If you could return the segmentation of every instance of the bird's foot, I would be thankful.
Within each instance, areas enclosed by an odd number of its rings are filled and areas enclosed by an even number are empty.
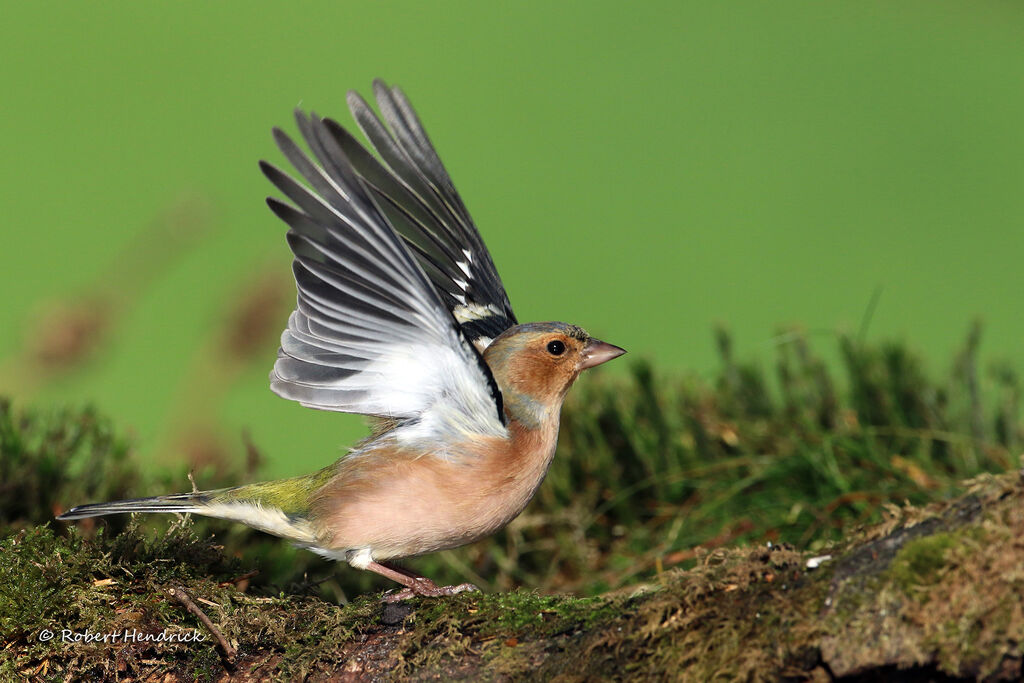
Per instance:
[[[478,587],[470,583],[447,586],[438,586],[430,579],[423,577],[412,578],[412,585],[395,592],[388,592],[383,596],[382,601],[389,603],[399,602],[416,596],[431,597],[438,597],[455,595],[467,591],[481,591]]]

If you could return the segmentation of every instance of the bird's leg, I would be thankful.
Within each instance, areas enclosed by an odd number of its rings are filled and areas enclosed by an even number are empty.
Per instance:
[[[381,562],[381,565],[391,570],[402,574],[407,577],[415,579],[424,577],[411,570],[396,564],[390,563],[385,564]]]
[[[419,575],[406,569],[399,569],[380,563],[371,561],[365,568],[402,584],[405,588],[394,593],[389,593],[382,599],[386,602],[396,602],[416,596],[435,597],[454,595],[466,591],[479,591],[478,587],[469,583],[450,586],[438,586],[430,579]]]

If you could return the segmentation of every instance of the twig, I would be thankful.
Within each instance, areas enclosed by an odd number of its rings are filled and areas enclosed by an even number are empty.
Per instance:
[[[235,586],[237,587],[239,583],[246,581],[258,575],[260,570],[251,570],[232,579],[218,584],[220,587]]]
[[[169,593],[186,607],[189,612],[196,616],[218,641],[223,651],[225,656],[229,661],[233,660],[236,655],[236,650],[228,642],[221,632],[212,622],[209,618],[195,603],[181,587],[173,587],[169,589]]]

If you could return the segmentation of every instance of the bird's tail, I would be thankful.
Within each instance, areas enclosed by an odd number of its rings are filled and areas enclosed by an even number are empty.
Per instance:
[[[153,513],[190,513],[239,522],[268,533],[283,537],[304,545],[313,546],[317,544],[317,538],[309,518],[309,505],[312,494],[329,480],[334,468],[329,467],[314,474],[289,479],[222,489],[98,503],[77,506],[58,516],[58,520],[74,520],[105,515],[138,512]]]
[[[58,516],[57,519],[67,521],[106,515],[137,512],[192,513],[204,514],[204,507],[208,505],[212,494],[219,493],[214,491],[201,492],[169,495],[145,498],[131,499],[82,505],[74,507]]]

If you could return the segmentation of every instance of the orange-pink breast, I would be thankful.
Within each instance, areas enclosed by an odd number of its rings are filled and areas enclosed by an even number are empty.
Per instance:
[[[449,447],[447,457],[431,454],[424,455],[393,448],[361,453],[342,462],[337,476],[315,495],[312,513],[314,524],[323,531],[321,541],[326,549],[339,550],[369,548],[376,561],[411,556],[464,545],[496,532],[520,513],[532,497],[549,467],[557,438],[557,422],[544,429],[531,431],[512,421],[509,439],[489,437]]]

